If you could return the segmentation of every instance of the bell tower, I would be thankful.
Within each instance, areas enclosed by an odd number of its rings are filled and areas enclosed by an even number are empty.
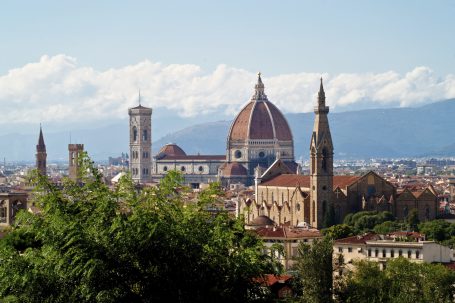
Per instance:
[[[83,152],[84,152],[84,145],[82,144],[68,144],[69,159],[68,166],[68,177],[72,180],[76,182],[80,181],[79,178],[79,162],[78,160]]]
[[[47,157],[46,148],[42,131],[41,124],[40,126],[40,130],[38,143],[36,146],[36,167],[38,171],[41,175],[46,176],[47,171],[46,164]]]
[[[128,111],[130,119],[129,121],[130,135],[130,170],[132,179],[139,183],[146,183],[151,181],[152,157],[151,150],[152,152],[151,133],[151,123],[152,109],[141,105],[140,92],[139,94],[139,106],[131,108]]]
[[[333,145],[327,116],[329,112],[329,108],[325,103],[325,94],[321,77],[320,88],[318,95],[318,102],[314,109],[315,114],[315,118],[310,147],[310,189],[311,193],[310,216],[310,224],[318,229],[324,226],[324,219],[331,206],[333,191]]]

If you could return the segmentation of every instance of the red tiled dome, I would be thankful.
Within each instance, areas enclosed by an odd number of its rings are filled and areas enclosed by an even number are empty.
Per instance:
[[[186,156],[186,154],[178,145],[171,143],[169,144],[167,144],[161,148],[158,154],[158,155],[167,156]]]
[[[225,163],[221,168],[221,172],[222,176],[244,176],[248,175],[247,169],[242,165],[236,162],[233,162],[229,163]]]
[[[228,138],[229,141],[245,141],[249,139],[267,139],[271,140],[276,139],[282,141],[292,141],[292,134],[286,119],[277,107],[267,99],[267,97],[264,93],[264,86],[259,75],[258,84],[255,85],[256,92],[252,99],[240,112],[234,120],[231,127]]]

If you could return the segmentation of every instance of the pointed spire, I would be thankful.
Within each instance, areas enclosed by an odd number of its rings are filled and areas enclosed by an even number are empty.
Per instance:
[[[264,90],[265,87],[262,81],[261,77],[261,73],[259,71],[258,76],[258,80],[256,85],[255,86],[255,93],[252,98],[252,99],[257,101],[260,100],[267,100],[267,96],[265,95]]]
[[[44,138],[43,136],[41,122],[40,124],[40,131],[39,135],[38,144],[36,147],[38,152],[39,151],[45,151],[46,149],[46,147],[44,142]]]
[[[321,76],[320,81],[320,89],[318,93],[318,101],[319,105],[321,105],[325,106],[325,92],[323,86],[323,79]]]

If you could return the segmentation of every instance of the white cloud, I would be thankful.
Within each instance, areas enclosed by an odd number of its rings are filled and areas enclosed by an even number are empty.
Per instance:
[[[3,118],[0,123],[25,122],[91,121],[125,117],[128,107],[136,106],[139,87],[143,98],[143,104],[158,109],[163,107],[175,111],[182,116],[190,116],[223,112],[233,115],[247,102],[252,93],[256,75],[252,72],[227,66],[222,64],[212,71],[203,71],[198,65],[180,64],[165,65],[146,60],[133,65],[102,71],[97,71],[90,67],[79,66],[76,59],[65,55],[42,56],[39,61],[11,70],[6,75],[0,75],[0,103]],[[455,76],[451,74],[439,79],[428,67],[417,67],[411,71],[403,75],[393,71],[379,73],[323,75],[328,104],[333,108],[341,109],[367,103],[370,108],[382,106],[412,106],[455,97]],[[319,85],[319,73],[297,73],[268,77],[266,73],[263,77],[269,99],[285,112],[304,112],[312,110]]]

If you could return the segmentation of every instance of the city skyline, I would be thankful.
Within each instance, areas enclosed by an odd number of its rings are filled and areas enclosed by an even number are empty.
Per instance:
[[[319,77],[324,76],[328,103],[334,112],[357,109],[417,106],[455,97],[455,47],[451,37],[455,27],[451,18],[455,5],[449,1],[388,3],[347,1],[342,3],[327,1],[316,2],[292,1],[284,5],[253,1],[246,3],[234,2],[216,4],[204,1],[185,3],[170,2],[162,3],[137,1],[132,5],[107,2],[67,4],[44,2],[38,4],[28,3],[24,10],[21,2],[9,2],[0,14],[0,31],[5,43],[1,53],[6,60],[0,61],[0,104],[4,110],[0,133],[29,132],[41,122],[51,131],[60,130],[64,126],[71,128],[92,127],[115,120],[126,120],[125,111],[137,103],[137,91],[141,89],[144,103],[155,109],[156,117],[179,120],[180,128],[198,121],[230,120],[249,99],[256,73],[261,70],[271,100],[285,113],[310,112],[315,102]]]

